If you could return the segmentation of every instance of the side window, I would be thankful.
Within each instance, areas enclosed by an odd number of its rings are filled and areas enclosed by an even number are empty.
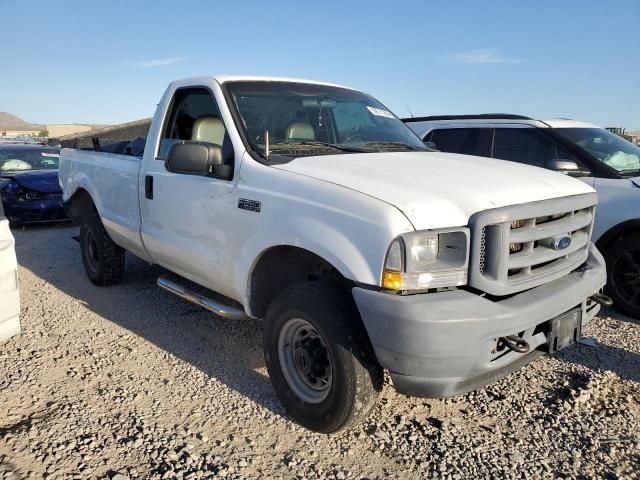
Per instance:
[[[552,139],[546,136],[533,128],[496,128],[494,137],[493,156],[495,158],[514,161],[548,169],[550,162],[556,160],[576,162],[582,169],[587,170],[575,156],[563,146],[558,144]]]
[[[192,140],[217,144],[223,148],[223,153],[226,159],[225,146],[228,151],[231,146],[224,124],[221,118],[217,104],[211,92],[204,88],[188,88],[177,90],[172,100],[170,108],[166,117],[161,136],[157,159],[164,160],[171,146],[178,140]]]
[[[557,155],[554,144],[545,138],[533,128],[496,128],[494,136],[493,157],[499,159],[508,160],[540,167],[545,167],[550,160],[557,159]]]
[[[452,128],[448,129],[440,129],[432,130],[423,140],[433,142],[437,149],[444,152],[483,156],[487,157],[491,156],[491,142],[492,130],[485,128]]]

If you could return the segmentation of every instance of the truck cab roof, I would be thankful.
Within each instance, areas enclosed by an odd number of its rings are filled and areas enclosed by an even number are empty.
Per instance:
[[[326,82],[297,78],[286,77],[268,76],[233,75],[214,75],[204,78],[211,78],[219,84],[221,85],[228,82],[235,82],[239,81],[246,82],[280,82],[303,83],[337,87],[354,90],[352,87]],[[189,77],[173,82],[176,83],[193,85],[200,83],[203,77]]]

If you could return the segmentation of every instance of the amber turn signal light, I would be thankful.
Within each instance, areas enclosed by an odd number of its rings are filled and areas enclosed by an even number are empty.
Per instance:
[[[399,272],[385,271],[383,275],[383,288],[394,290],[401,290],[402,286],[402,274]]]

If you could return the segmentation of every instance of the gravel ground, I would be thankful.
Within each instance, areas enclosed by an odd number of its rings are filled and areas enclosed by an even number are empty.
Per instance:
[[[376,410],[367,422],[344,434],[329,436],[311,433],[293,423],[274,397],[261,353],[261,321],[224,321],[155,287],[155,280],[161,270],[129,256],[126,279],[120,287],[96,288],[85,278],[73,227],[14,229],[20,266],[23,334],[0,346],[0,479],[17,478],[180,478],[358,479],[407,478],[640,478],[640,325],[610,309],[584,329],[589,339],[551,357],[545,357],[494,385],[446,401],[400,397],[387,383]]]

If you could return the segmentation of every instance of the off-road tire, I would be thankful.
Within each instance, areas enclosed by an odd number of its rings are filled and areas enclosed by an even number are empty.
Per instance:
[[[614,307],[626,315],[637,319],[640,318],[640,234],[632,234],[621,238],[611,245],[604,253],[607,266],[607,284],[604,291],[612,298]],[[633,283],[622,285],[627,279]]]
[[[125,250],[114,243],[104,228],[97,211],[93,209],[83,220],[80,230],[80,241],[83,264],[87,275],[91,282],[99,286],[108,286],[120,283],[123,279],[125,267]]]
[[[318,282],[308,282],[289,287],[275,298],[267,310],[263,336],[265,359],[272,385],[278,398],[290,414],[304,427],[322,433],[336,432],[354,425],[366,418],[375,405],[383,383],[383,371],[376,359],[372,347],[352,298],[342,289]],[[281,332],[292,319],[302,319],[313,326],[324,342],[331,364],[332,379],[326,398],[318,403],[309,403],[296,394],[286,379],[280,359],[279,341]]]

